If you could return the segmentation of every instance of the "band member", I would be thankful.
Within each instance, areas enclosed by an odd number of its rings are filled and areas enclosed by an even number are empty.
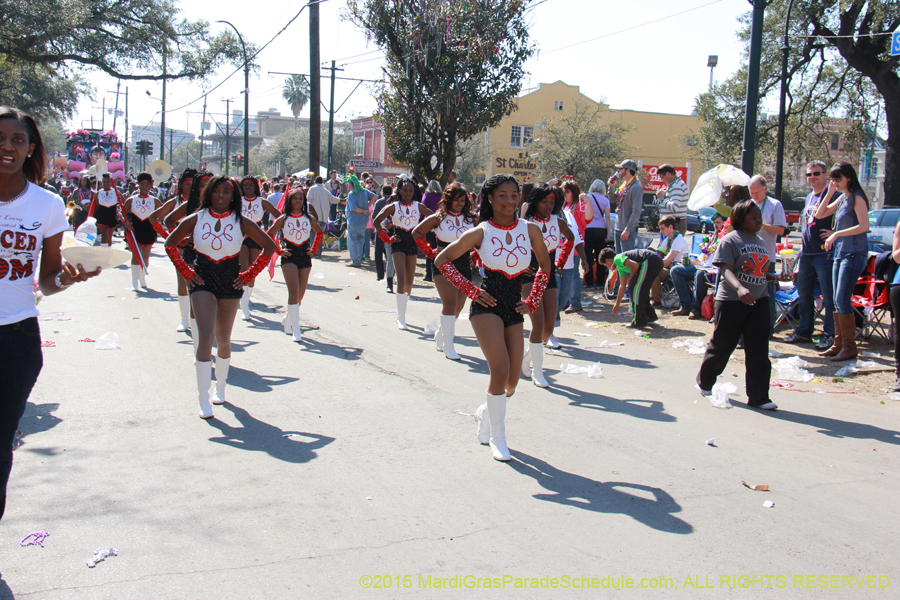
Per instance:
[[[391,244],[393,260],[397,277],[396,299],[397,303],[397,324],[399,329],[407,330],[406,311],[414,279],[418,251],[412,232],[422,218],[434,214],[421,203],[414,200],[417,188],[410,179],[401,179],[389,203],[373,221],[373,226],[378,232],[378,236],[387,244]],[[386,232],[381,222],[390,217],[393,228],[393,238]]]
[[[149,173],[143,172],[137,176],[139,193],[125,201],[123,211],[126,217],[123,223],[125,229],[133,232],[141,257],[133,256],[131,265],[133,290],[137,291],[141,288],[147,289],[145,276],[152,246],[158,236],[148,217],[161,206],[161,201],[149,195],[153,184],[153,178]]]
[[[466,189],[460,183],[453,183],[444,190],[435,213],[424,220],[413,230],[413,238],[428,259],[433,259],[437,251],[431,248],[426,238],[427,234],[434,233],[437,241],[438,250],[442,250],[474,226],[477,219]],[[457,360],[461,358],[454,348],[455,324],[456,320],[464,306],[466,299],[464,292],[458,289],[438,272],[434,276],[434,281],[442,302],[442,311],[440,319],[440,327],[435,335],[437,350],[444,352],[446,358]],[[469,255],[463,255],[454,262],[456,269],[467,279],[471,280],[471,261]]]
[[[246,217],[261,227],[266,212],[276,218],[281,215],[273,205],[261,197],[258,179],[251,176],[245,176],[241,182],[243,192],[242,207],[242,216]],[[262,248],[250,237],[243,239],[243,243],[240,253],[240,261],[242,270],[247,270],[260,254]],[[256,280],[250,280],[243,290],[241,301],[242,320],[250,320],[250,298]]]
[[[236,183],[222,176],[212,178],[203,195],[199,211],[184,218],[166,241],[166,252],[184,278],[188,281],[196,322],[196,371],[201,418],[212,418],[212,405],[225,403],[225,389],[231,354],[231,334],[243,287],[264,269],[277,248],[274,242],[251,220],[241,216],[241,195]],[[244,236],[250,236],[261,246],[262,252],[247,271],[240,271],[239,255]],[[193,235],[195,255],[194,266],[188,265],[177,248],[178,243],[189,235]],[[210,399],[213,339],[217,344],[216,373],[216,392]]]
[[[118,225],[118,212],[124,202],[117,189],[113,185],[109,174],[104,174],[102,180],[102,188],[95,195],[87,216],[93,216],[97,223],[102,246],[111,247],[113,233]]]
[[[465,233],[436,256],[435,265],[447,279],[471,298],[470,321],[488,364],[490,376],[485,402],[476,412],[478,442],[490,445],[494,459],[507,462],[510,458],[505,438],[505,419],[507,398],[513,394],[518,382],[523,353],[523,315],[534,312],[540,306],[549,278],[551,267],[550,258],[539,226],[517,217],[519,186],[513,175],[501,174],[489,178],[482,186],[479,225]],[[476,248],[486,270],[481,290],[459,274],[452,261],[469,253]],[[539,266],[530,295],[525,301],[521,297],[521,276],[529,269],[531,252],[535,255]]]
[[[268,233],[273,239],[280,231],[282,240],[281,265],[288,293],[288,301],[286,314],[282,321],[285,333],[292,334],[294,341],[303,341],[299,319],[299,308],[305,293],[312,264],[311,257],[316,254],[324,236],[323,230],[316,219],[311,217],[305,191],[299,188],[290,192],[286,202],[284,214],[274,222]],[[310,232],[315,232],[314,239],[310,245]]]

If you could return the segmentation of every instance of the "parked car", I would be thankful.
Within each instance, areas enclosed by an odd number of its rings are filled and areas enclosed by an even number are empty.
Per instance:
[[[885,208],[883,209],[873,210],[868,213],[870,230],[868,234],[868,239],[870,243],[880,243],[890,247],[892,243],[894,230],[900,220],[900,208]]]
[[[703,233],[708,233],[714,231],[714,226],[713,219],[717,212],[715,208],[712,207],[700,208],[699,211],[688,210],[686,219],[688,231]]]

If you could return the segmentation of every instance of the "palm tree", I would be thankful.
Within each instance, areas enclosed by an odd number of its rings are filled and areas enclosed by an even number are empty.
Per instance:
[[[302,110],[309,100],[309,83],[303,75],[293,75],[286,79],[282,91],[283,97],[289,104],[296,121],[299,117]]]

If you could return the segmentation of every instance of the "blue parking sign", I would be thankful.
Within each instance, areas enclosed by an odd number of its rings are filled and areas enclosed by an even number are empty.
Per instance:
[[[895,32],[892,37],[892,41],[891,54],[893,56],[900,55],[900,32]]]

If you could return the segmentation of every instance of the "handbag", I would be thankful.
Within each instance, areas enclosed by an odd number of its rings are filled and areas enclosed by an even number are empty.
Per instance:
[[[713,319],[715,311],[714,301],[715,295],[713,294],[709,294],[701,301],[701,314],[703,318],[708,321]]]

